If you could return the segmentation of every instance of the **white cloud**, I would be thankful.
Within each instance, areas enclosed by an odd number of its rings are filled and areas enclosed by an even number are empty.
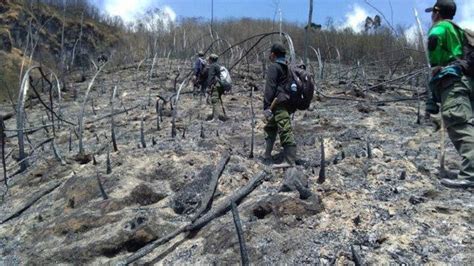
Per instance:
[[[461,12],[457,13],[460,15],[459,24],[463,27],[468,28],[472,30],[474,30],[474,0],[465,0],[458,8],[457,10]]]
[[[112,16],[119,16],[126,22],[132,22],[139,18],[147,10],[153,8],[157,6],[157,0],[106,0],[104,2],[104,8],[107,13]],[[164,17],[160,19],[167,25],[168,24],[175,21],[177,16],[174,10],[169,6],[165,6],[161,8]]]
[[[345,22],[339,27],[337,28],[341,29],[350,28],[354,30],[354,31],[358,33],[362,31],[365,21],[365,19],[369,16],[367,11],[358,5],[356,3],[349,12],[345,14],[345,18],[346,18]]]
[[[130,22],[134,20],[137,15],[141,13],[152,5],[153,0],[129,0],[125,1],[119,0],[105,0],[104,5],[105,11],[109,14],[113,16],[119,16],[126,22]]]

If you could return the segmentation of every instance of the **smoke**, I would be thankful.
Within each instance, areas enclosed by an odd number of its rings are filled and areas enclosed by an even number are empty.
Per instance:
[[[133,22],[142,14],[147,10],[153,8],[157,7],[157,1],[151,0],[129,0],[125,1],[119,0],[103,0],[103,8],[109,15],[114,16],[118,16],[122,18],[126,22]],[[161,7],[164,16],[163,21],[171,22],[175,21],[177,16],[174,10],[169,6]]]
[[[365,19],[369,16],[367,11],[360,6],[356,4],[355,4],[349,12],[345,14],[345,22],[340,26],[337,28],[340,29],[351,28],[353,31],[358,33],[362,31],[364,28]]]

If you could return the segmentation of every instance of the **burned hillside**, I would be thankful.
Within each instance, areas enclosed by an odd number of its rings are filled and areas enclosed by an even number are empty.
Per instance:
[[[97,76],[85,106],[83,134],[85,151],[80,155],[77,128],[65,121],[75,124],[93,75],[85,82],[73,85],[78,90],[63,93],[61,102],[54,102],[56,112],[60,108],[62,114],[54,133],[47,117],[52,115],[37,99],[31,98],[27,107],[28,149],[30,165],[24,173],[12,175],[19,167],[17,141],[14,131],[6,131],[6,165],[9,175],[8,189],[1,204],[1,250],[3,263],[118,263],[145,246],[188,224],[202,208],[213,189],[210,214],[222,207],[224,211],[195,230],[184,232],[141,258],[138,262],[183,263],[240,263],[240,248],[231,213],[226,207],[232,197],[236,202],[249,259],[253,263],[344,263],[361,259],[366,263],[422,263],[431,262],[464,263],[471,261],[472,191],[454,191],[440,186],[437,180],[440,146],[439,133],[417,116],[423,90],[417,83],[423,81],[423,75],[403,74],[384,79],[369,69],[357,69],[335,64],[330,67],[339,69],[318,82],[318,94],[309,111],[297,112],[293,120],[300,156],[304,163],[291,171],[273,170],[261,162],[260,155],[263,151],[262,115],[260,110],[264,83],[262,69],[257,64],[237,69],[233,75],[235,83],[233,92],[224,98],[229,121],[207,121],[203,118],[211,111],[205,99],[193,96],[191,87],[175,81],[183,62],[169,59],[157,59],[154,67],[152,60],[111,70],[105,67]],[[447,166],[455,166],[458,156],[447,141]],[[255,189],[242,198],[234,197],[253,181]],[[4,121],[7,129],[16,128],[15,118]],[[252,139],[252,107],[255,114],[254,143]],[[113,122],[115,131],[116,151],[110,134]],[[325,165],[325,181],[320,178],[321,165]],[[39,96],[48,103],[46,92]],[[321,139],[325,153],[321,159]]]
[[[70,70],[62,73],[53,65],[25,64],[17,96],[0,105],[0,132],[2,169],[0,179],[0,264],[244,264],[420,264],[428,263],[469,264],[472,260],[474,212],[472,189],[452,190],[439,184],[439,171],[459,168],[460,158],[441,125],[439,115],[429,120],[424,118],[427,72],[422,53],[385,27],[359,34],[309,26],[310,34],[320,36],[309,41],[310,56],[302,59],[305,28],[289,23],[283,25],[287,32],[277,32],[275,23],[259,20],[220,21],[212,28],[198,19],[184,19],[179,25],[147,31],[145,26],[128,30],[120,39],[120,49],[105,41],[105,55],[98,61],[99,47],[92,47],[88,65],[70,65]],[[265,143],[263,101],[269,48],[275,40],[281,40],[288,49],[288,59],[297,65],[307,59],[306,67],[314,78],[316,89],[309,109],[296,112],[291,118],[298,150],[298,166],[277,170],[262,158]],[[222,96],[227,121],[206,119],[212,110],[209,95],[199,94],[191,83],[196,50],[218,54],[220,63],[229,68],[234,86]],[[282,161],[282,145],[277,141],[271,158],[275,162]],[[0,36],[7,31],[0,27]]]

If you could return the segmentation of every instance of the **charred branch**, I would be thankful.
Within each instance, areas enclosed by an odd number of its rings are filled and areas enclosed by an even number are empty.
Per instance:
[[[318,178],[317,182],[320,184],[324,183],[326,178],[326,167],[325,154],[324,143],[324,139],[322,138],[320,138],[320,144],[321,156],[320,169]]]
[[[156,248],[168,242],[176,237],[182,233],[197,230],[208,224],[211,221],[223,215],[228,212],[231,207],[232,202],[238,203],[249,194],[259,186],[270,175],[263,171],[256,176],[251,179],[246,185],[224,200],[224,203],[195,221],[196,222],[191,222],[184,226],[165,236],[150,243],[133,254],[120,263],[126,265],[130,264],[146,255],[151,252]]]
[[[218,183],[219,179],[223,172],[226,166],[230,159],[230,155],[229,153],[225,153],[216,168],[215,172],[214,172],[206,194],[204,196],[200,207],[197,211],[196,213],[191,219],[192,222],[196,221],[199,218],[209,210],[211,209],[214,195],[217,188]]]
[[[240,251],[241,257],[241,262],[243,266],[251,265],[250,264],[249,257],[245,242],[241,221],[238,211],[238,208],[234,201],[231,203],[232,209],[233,219],[237,234],[239,242]]]

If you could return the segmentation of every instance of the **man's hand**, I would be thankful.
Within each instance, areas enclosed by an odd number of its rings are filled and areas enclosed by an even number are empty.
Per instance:
[[[433,101],[427,101],[426,104],[425,110],[427,114],[438,114],[439,112],[439,108],[438,104]]]
[[[436,76],[442,69],[443,68],[439,66],[435,66],[437,67],[433,67],[431,70],[432,72],[432,77]]]
[[[273,117],[273,113],[270,109],[266,109],[265,111],[264,109],[264,117],[266,122],[270,121]]]

